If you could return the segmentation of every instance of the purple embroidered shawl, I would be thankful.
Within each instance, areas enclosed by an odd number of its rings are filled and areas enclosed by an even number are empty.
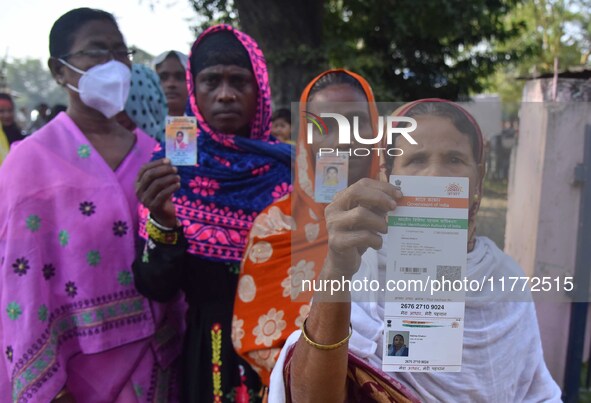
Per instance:
[[[13,149],[0,170],[0,345],[0,401],[49,401],[66,385],[79,402],[114,401],[123,389],[132,384],[139,401],[146,401],[154,396],[161,384],[163,372],[156,370],[155,362],[166,368],[178,353],[171,345],[172,327],[179,328],[181,319],[162,327],[165,307],[150,303],[135,290],[131,267],[135,253],[134,241],[137,225],[137,200],[134,193],[134,184],[139,167],[149,161],[155,142],[143,132],[136,130],[137,143],[115,172],[110,168],[67,114],[63,113]]]
[[[190,97],[188,114],[196,116],[198,124],[198,165],[189,167],[178,167],[182,186],[173,199],[177,208],[177,216],[185,226],[185,235],[189,244],[188,252],[214,261],[237,262],[241,260],[251,226],[257,214],[274,201],[288,194],[291,189],[291,166],[292,146],[279,142],[270,135],[271,97],[266,63],[263,54],[253,39],[228,25],[218,25],[208,29],[201,34],[193,46],[193,51],[204,37],[223,30],[232,32],[248,52],[258,87],[257,107],[255,116],[251,123],[249,137],[219,133],[209,126],[199,111],[194,94],[194,84],[189,62],[187,70],[187,80]],[[156,152],[153,159],[159,159],[166,156],[161,146]],[[149,212],[143,207],[139,212],[143,223]],[[146,239],[145,227],[140,223],[140,234]]]

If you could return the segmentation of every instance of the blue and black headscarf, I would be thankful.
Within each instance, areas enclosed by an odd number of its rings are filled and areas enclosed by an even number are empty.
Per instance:
[[[191,66],[191,56],[187,68],[187,80],[190,98],[188,114],[196,116],[198,124],[198,165],[189,167],[177,167],[181,180],[181,187],[173,199],[177,209],[177,216],[182,222],[189,245],[189,252],[214,261],[239,262],[242,258],[251,226],[257,214],[274,201],[287,195],[291,189],[291,166],[292,146],[278,141],[271,135],[271,95],[266,64],[263,54],[254,40],[247,35],[227,25],[218,25],[208,29],[199,36],[192,48],[192,52],[200,51],[199,44],[207,37],[223,32],[232,34],[243,48],[258,86],[258,94],[256,114],[250,124],[250,136],[246,137],[238,135],[219,133],[209,126],[200,112],[195,99],[193,76]],[[226,61],[216,58],[217,64],[243,64],[234,57]],[[162,148],[153,158],[163,158],[165,154]]]

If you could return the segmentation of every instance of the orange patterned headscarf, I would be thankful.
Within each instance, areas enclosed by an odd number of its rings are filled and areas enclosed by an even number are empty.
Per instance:
[[[300,294],[302,280],[316,278],[322,268],[327,251],[328,238],[324,217],[325,204],[314,202],[314,177],[315,159],[310,146],[306,141],[306,126],[301,124],[297,139],[294,189],[292,193],[266,208],[256,219],[250,232],[248,245],[243,258],[234,309],[232,339],[236,350],[260,375],[264,384],[268,385],[271,370],[286,339],[294,331],[300,328],[309,311],[312,294]],[[301,95],[299,112],[302,116],[306,111],[310,93],[315,84],[324,76],[337,73],[349,75],[360,84],[367,98],[373,130],[377,129],[378,113],[373,93],[365,78],[341,68],[324,72],[311,81]],[[380,171],[380,162],[378,156],[373,156],[367,177],[377,178]]]

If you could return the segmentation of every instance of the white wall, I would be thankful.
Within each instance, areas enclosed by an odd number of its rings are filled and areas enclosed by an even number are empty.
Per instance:
[[[527,275],[556,277],[573,275],[575,262],[577,233],[579,217],[580,189],[573,184],[575,166],[582,162],[585,125],[591,123],[591,103],[572,100],[571,95],[578,85],[577,80],[561,79],[558,84],[561,89],[557,102],[549,102],[551,80],[531,80],[525,85],[520,115],[519,139],[509,184],[507,222],[505,238],[505,251],[521,265]],[[555,380],[562,386],[563,382],[568,336],[570,309],[567,298],[538,294],[536,303],[546,363]]]

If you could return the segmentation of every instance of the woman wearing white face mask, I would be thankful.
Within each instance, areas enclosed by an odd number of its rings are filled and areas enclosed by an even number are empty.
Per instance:
[[[137,222],[137,202],[134,185],[139,168],[150,160],[155,141],[139,129],[129,131],[117,123],[114,115],[123,110],[130,87],[130,53],[112,15],[103,11],[84,8],[70,11],[56,21],[50,34],[50,68],[56,81],[68,90],[69,108],[13,149],[0,170],[0,346],[0,401],[113,402],[175,401],[174,365],[181,343],[182,306],[151,303],[135,290],[131,271]]]

